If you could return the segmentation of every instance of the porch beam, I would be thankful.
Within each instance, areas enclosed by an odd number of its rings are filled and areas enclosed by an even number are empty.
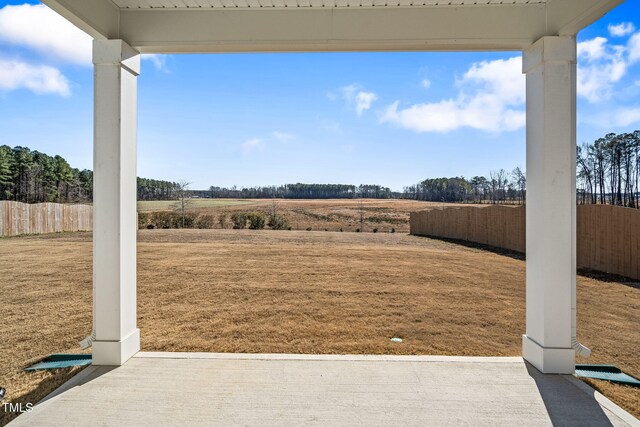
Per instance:
[[[548,30],[549,34],[567,35],[574,35],[579,31],[602,17],[610,10],[622,3],[624,0],[574,0],[570,1],[562,0],[547,0]]]
[[[500,50],[520,50],[546,34],[546,10],[543,4],[502,6],[424,7],[318,8],[281,8],[137,10],[129,9],[121,11],[121,37],[143,53],[221,52],[259,52],[366,51]]]
[[[575,352],[572,346],[572,321],[575,316],[576,246],[576,43],[573,36],[542,37],[523,53],[523,71],[526,75],[526,161],[527,165],[526,246],[526,333],[523,337],[523,357],[544,373],[573,374],[575,367]]]
[[[79,28],[84,31],[95,39],[114,39],[118,38],[119,30],[120,10],[114,3],[109,0],[44,0],[43,3],[64,17]]]
[[[93,46],[94,80],[94,219],[93,245],[94,317],[95,340],[93,344],[93,365],[120,365],[140,350],[140,338],[136,315],[136,194],[137,77],[140,71],[140,56],[137,52],[121,40],[95,40]]]

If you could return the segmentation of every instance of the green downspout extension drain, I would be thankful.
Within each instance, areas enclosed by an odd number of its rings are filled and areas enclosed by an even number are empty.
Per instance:
[[[629,375],[623,372],[618,368],[612,365],[603,365],[579,364],[575,368],[575,375],[578,377],[596,379],[619,383],[636,387],[640,387],[640,380]]]
[[[92,361],[92,354],[54,354],[49,356],[48,356],[39,362],[22,370],[26,371],[47,370],[89,365]]]

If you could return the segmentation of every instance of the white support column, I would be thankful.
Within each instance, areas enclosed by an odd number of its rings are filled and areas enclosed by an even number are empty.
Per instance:
[[[140,350],[140,338],[136,313],[136,234],[137,230],[136,207],[137,192],[136,187],[137,79],[140,69],[140,54],[121,40],[95,40],[93,47],[94,79],[94,225],[93,244],[94,320],[93,365],[121,365]]]
[[[526,333],[523,337],[523,357],[542,372],[572,374],[575,368],[575,352],[572,346],[572,324],[575,316],[576,236],[576,39],[570,36],[550,36],[542,38],[525,50],[523,57],[523,71],[526,75],[526,153],[527,171],[526,238]]]

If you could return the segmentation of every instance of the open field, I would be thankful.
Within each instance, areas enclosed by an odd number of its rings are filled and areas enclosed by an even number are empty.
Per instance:
[[[143,230],[139,231],[138,310],[143,350],[172,351],[413,354],[506,356],[521,355],[521,335],[524,330],[524,261],[514,258],[441,241],[395,233],[337,233],[306,231],[198,230]],[[27,374],[20,371],[28,362],[53,352],[79,352],[78,342],[91,332],[91,233],[76,233],[0,239],[0,258],[4,264],[0,284],[3,325],[0,343],[0,384],[8,389],[8,400],[36,402],[70,376],[69,372]],[[613,363],[635,376],[640,376],[640,359],[636,348],[640,339],[640,290],[637,284],[624,284],[578,276],[578,339],[594,351],[589,363]],[[640,417],[640,390],[598,381],[593,382],[604,394],[635,415]],[[402,343],[390,343],[391,336],[404,338]]]
[[[190,199],[189,203],[191,208],[195,209],[208,208],[215,208],[251,204],[251,201],[238,200],[232,199],[206,199],[197,198],[193,199]],[[172,210],[178,201],[175,200],[154,200],[150,201],[138,201],[137,204],[138,211],[143,211]]]
[[[360,220],[362,215],[364,232],[371,232],[374,228],[381,232],[387,232],[394,228],[397,232],[409,232],[409,213],[435,206],[453,206],[457,204],[397,199],[213,199],[191,199],[191,204],[188,209],[200,213],[213,215],[217,218],[222,214],[229,216],[235,212],[241,212],[260,211],[268,215],[275,206],[278,215],[283,216],[294,230],[305,230],[310,227],[313,231],[337,231],[352,232],[361,227]],[[147,212],[157,210],[171,210],[176,201],[139,201],[138,210],[142,212]],[[216,220],[215,227],[221,228]],[[226,227],[231,228],[230,221]]]

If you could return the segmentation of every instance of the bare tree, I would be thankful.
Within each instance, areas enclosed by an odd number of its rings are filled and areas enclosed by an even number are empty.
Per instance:
[[[526,177],[520,167],[516,167],[512,172],[512,176],[514,185],[518,192],[517,197],[520,203],[523,204],[525,200],[526,182]]]
[[[185,217],[186,211],[192,204],[192,199],[190,198],[190,194],[189,187],[190,183],[181,179],[177,184],[177,188],[176,192],[177,198],[177,202],[173,206],[174,210],[180,212],[181,220],[181,227],[184,228],[185,226]]]

